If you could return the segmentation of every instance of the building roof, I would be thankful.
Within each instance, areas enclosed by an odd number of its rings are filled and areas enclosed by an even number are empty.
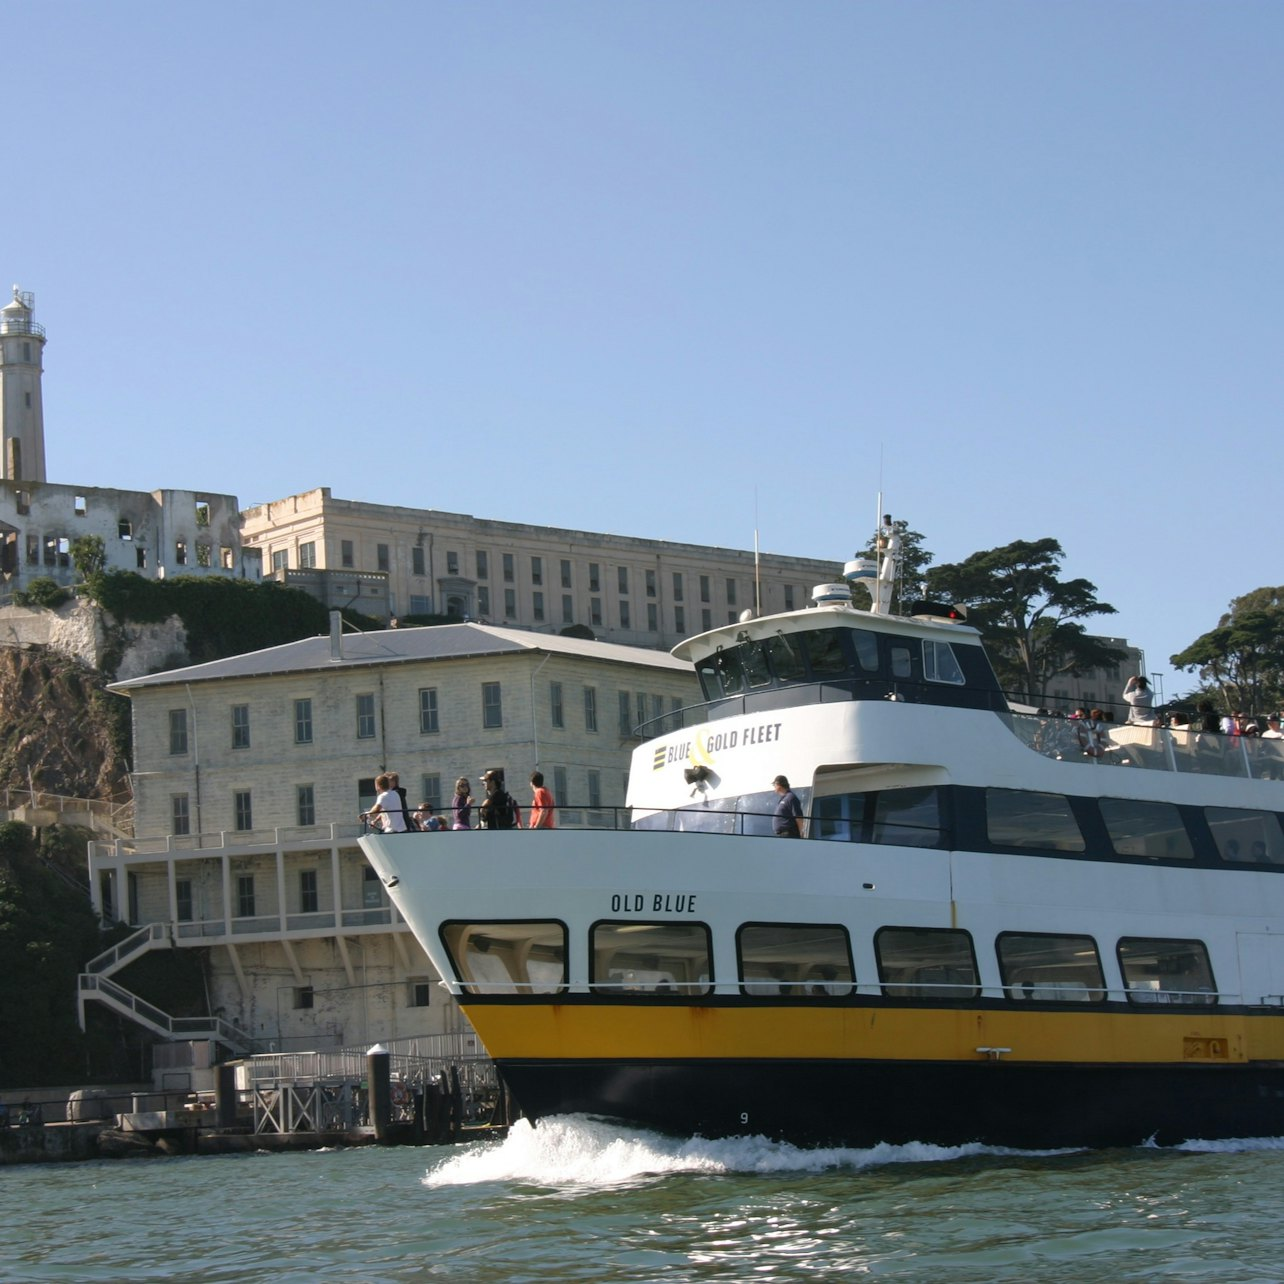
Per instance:
[[[127,695],[139,689],[210,681],[359,668],[407,662],[538,653],[560,655],[689,674],[692,666],[663,652],[643,648],[474,623],[457,624],[342,634],[340,659],[333,658],[331,635],[309,638],[211,662],[170,670],[111,684],[109,690]]]

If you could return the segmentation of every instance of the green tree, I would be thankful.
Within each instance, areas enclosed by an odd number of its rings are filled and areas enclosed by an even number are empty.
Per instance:
[[[901,556],[899,573],[893,591],[891,606],[892,613],[902,613],[905,604],[923,595],[925,577],[934,555],[923,547],[924,535],[909,529],[908,522],[902,519],[893,519],[893,524],[899,533],[901,542]],[[864,585],[858,584],[852,588],[853,604],[867,610],[871,604],[870,592]],[[878,556],[878,532],[874,532],[856,556],[876,560]]]
[[[42,607],[51,609],[67,601],[70,595],[69,590],[59,585],[52,577],[40,576],[30,580],[25,590],[15,590],[12,596],[13,601],[16,605],[24,607]]]
[[[74,565],[82,581],[89,581],[104,570],[106,563],[105,543],[101,536],[95,535],[80,536],[71,542],[70,553]]]
[[[1077,674],[1100,667],[1119,664],[1127,653],[1087,633],[1079,620],[1115,612],[1115,607],[1097,600],[1095,585],[1083,578],[1062,581],[1059,574],[1064,553],[1057,539],[1046,538],[1035,541],[1017,541],[999,548],[976,552],[962,562],[934,567],[928,573],[929,594],[969,608],[969,622],[982,631],[1002,686],[1032,703],[1042,704],[1050,681],[1060,674]]]
[[[1169,662],[1182,671],[1197,671],[1204,686],[1196,695],[1215,695],[1228,711],[1241,709],[1254,715],[1278,708],[1284,701],[1284,586],[1259,588],[1234,599],[1214,630],[1204,633],[1182,651],[1172,656]]]

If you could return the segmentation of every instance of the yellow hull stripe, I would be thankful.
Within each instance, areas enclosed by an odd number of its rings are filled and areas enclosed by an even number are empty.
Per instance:
[[[883,1008],[643,1006],[616,1004],[466,1004],[464,1008],[490,1054],[497,1059],[626,1060],[710,1059],[973,1060],[991,1055],[977,1049],[1002,1047],[1002,1062],[1075,1063],[1237,1063],[1284,1060],[1284,1015],[1218,1015],[1212,1012],[1157,1013]]]

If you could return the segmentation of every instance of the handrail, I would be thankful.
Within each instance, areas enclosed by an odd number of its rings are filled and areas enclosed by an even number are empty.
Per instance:
[[[154,940],[169,940],[169,929],[165,923],[155,922],[143,927],[112,947],[91,959],[85,965],[85,970],[89,973],[109,976],[121,967],[125,961],[148,950]]]
[[[100,974],[81,973],[78,979],[78,990],[82,996],[95,993],[106,997],[131,1013],[143,1023],[171,1037],[178,1035],[208,1035],[237,1049],[252,1050],[256,1041],[252,1036],[221,1017],[213,1016],[185,1017],[175,1018]]]

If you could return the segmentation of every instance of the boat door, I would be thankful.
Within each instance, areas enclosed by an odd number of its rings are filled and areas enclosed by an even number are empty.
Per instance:
[[[1253,933],[1241,932],[1236,934],[1240,975],[1240,993],[1244,1004],[1284,1005],[1284,933]]]

